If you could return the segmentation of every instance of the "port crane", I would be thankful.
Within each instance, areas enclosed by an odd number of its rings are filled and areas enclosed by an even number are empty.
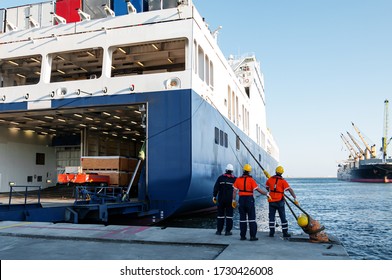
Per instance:
[[[342,133],[341,134],[341,138],[344,143],[349,150],[350,153],[352,158],[354,158],[354,160],[357,160],[358,158],[357,154],[355,152],[353,147],[352,146]]]
[[[357,128],[353,122],[352,121],[352,125],[357,133],[364,144],[366,148],[365,153],[365,158],[368,159],[370,153],[370,158],[376,158],[376,152],[375,145],[374,145],[370,147],[368,143],[366,142],[359,129]]]
[[[351,140],[357,148],[359,152],[358,155],[358,156],[360,160],[364,159],[365,152],[364,152],[360,146],[355,140],[353,136],[348,132],[347,133]]]

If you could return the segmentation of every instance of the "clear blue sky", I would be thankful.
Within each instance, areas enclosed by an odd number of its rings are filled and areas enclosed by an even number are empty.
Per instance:
[[[265,80],[267,103],[267,122],[280,148],[281,162],[286,171],[284,175],[292,177],[313,177],[336,176],[337,164],[348,156],[348,152],[340,138],[341,133],[349,132],[355,134],[351,125],[352,121],[357,125],[370,144],[376,144],[379,149],[383,132],[384,99],[390,98],[392,108],[392,1],[388,0],[295,0],[251,0],[247,1],[219,0],[194,0],[195,5],[212,30],[222,24],[223,28],[219,33],[218,42],[227,58],[231,54],[239,55],[250,52],[254,52],[260,61]],[[0,0],[0,8],[39,2],[32,0]]]

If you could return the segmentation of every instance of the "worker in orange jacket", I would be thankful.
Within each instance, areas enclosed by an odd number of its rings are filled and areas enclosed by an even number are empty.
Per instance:
[[[255,190],[264,195],[268,196],[267,192],[259,188],[258,184],[252,177],[250,173],[252,169],[249,164],[245,164],[243,168],[243,175],[237,178],[233,185],[233,200],[232,205],[234,209],[236,206],[236,200],[237,192],[239,192],[239,202],[240,224],[240,234],[241,240],[246,240],[247,224],[249,222],[250,241],[255,241],[259,239],[256,236],[257,231],[257,227],[255,209],[255,201],[253,195],[253,193]]]
[[[294,200],[295,203],[298,204],[295,193],[289,185],[287,181],[282,177],[284,170],[282,166],[278,166],[275,170],[276,174],[268,179],[266,183],[266,187],[269,192],[270,199],[268,199],[269,205],[269,236],[273,237],[275,233],[275,219],[276,211],[278,211],[282,226],[283,237],[288,237],[292,236],[288,233],[288,223],[286,217],[285,211],[285,207],[284,192],[289,191]]]

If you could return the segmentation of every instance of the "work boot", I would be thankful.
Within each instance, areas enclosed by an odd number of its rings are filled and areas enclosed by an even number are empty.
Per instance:
[[[292,236],[287,232],[289,231],[285,230],[283,232],[283,236],[284,238],[288,238]]]
[[[259,239],[256,237],[250,237],[250,241],[257,241]]]
[[[241,236],[240,240],[246,240],[247,238],[245,236]]]
[[[216,234],[217,235],[221,235],[221,232],[220,231],[216,231],[215,235]]]
[[[273,229],[271,229],[269,233],[269,237],[274,237],[275,230]]]
[[[228,236],[232,235],[232,232],[228,231],[229,232],[225,232],[225,236]]]

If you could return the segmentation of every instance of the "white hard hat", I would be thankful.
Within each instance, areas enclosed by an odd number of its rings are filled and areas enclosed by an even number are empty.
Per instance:
[[[233,165],[231,164],[227,164],[226,169],[228,171],[233,171]]]

